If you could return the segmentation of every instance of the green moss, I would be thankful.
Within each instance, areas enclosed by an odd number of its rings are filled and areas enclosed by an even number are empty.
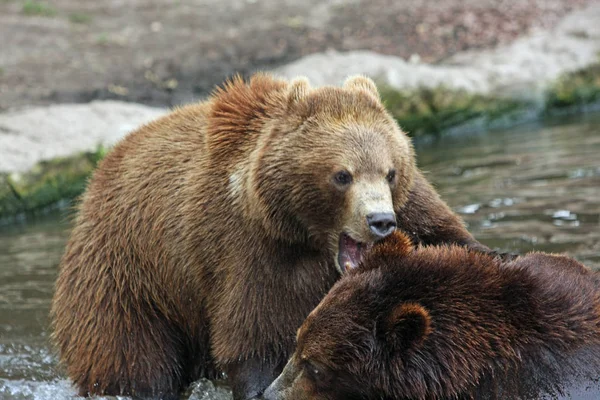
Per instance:
[[[105,148],[100,148],[96,151],[76,155],[71,157],[59,158],[39,163],[29,171],[25,173],[0,174],[0,219],[6,218],[25,213],[34,213],[56,204],[63,200],[69,200],[78,196],[84,191],[89,177],[99,161],[103,158],[106,152]]]
[[[519,100],[499,99],[478,95],[470,94],[465,91],[448,89],[443,87],[433,88],[423,88],[407,91],[400,91],[384,86],[380,87],[381,96],[387,108],[398,121],[401,127],[413,136],[418,136],[430,134],[439,135],[450,129],[460,127],[476,121],[484,126],[488,126],[497,120],[512,115],[517,111],[531,106]]]
[[[576,112],[586,106],[600,103],[600,61],[583,69],[563,75],[546,91],[542,106],[521,99],[496,98],[442,87],[432,88],[421,88],[407,91],[403,91],[380,85],[381,96],[386,106],[397,120],[402,128],[413,136],[434,135],[438,136],[450,130],[463,128],[474,124],[480,129],[503,127],[508,127],[524,115],[526,119],[537,118],[558,112]]]
[[[31,0],[27,0],[23,5],[22,11],[25,15],[36,16],[40,16],[51,17],[56,15],[56,10],[51,6],[45,3]]]
[[[600,102],[600,61],[580,70],[565,74],[560,78],[548,89],[546,97],[545,108],[547,113],[566,109],[579,108],[594,103]]]

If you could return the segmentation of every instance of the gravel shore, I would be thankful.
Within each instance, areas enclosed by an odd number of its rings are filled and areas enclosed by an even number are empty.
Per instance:
[[[49,2],[0,0],[0,37],[4,38],[0,52],[0,110],[25,105],[64,102],[86,102],[96,99],[115,99],[165,106],[188,102],[203,96],[216,84],[236,72],[245,74],[260,69],[270,69],[312,53],[331,49],[341,51],[366,50],[435,64],[465,50],[487,49],[506,44],[535,28],[552,26],[567,13],[597,0],[364,0],[360,1],[228,0],[138,0],[102,2],[83,2],[75,0],[57,0]]]

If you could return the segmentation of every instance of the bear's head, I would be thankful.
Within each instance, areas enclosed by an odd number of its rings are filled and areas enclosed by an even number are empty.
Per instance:
[[[417,398],[416,393],[423,393],[425,389],[410,385],[411,376],[398,383],[397,377],[403,375],[404,361],[421,348],[431,332],[431,318],[427,308],[416,302],[399,300],[394,298],[382,299],[379,295],[382,276],[377,264],[386,258],[407,256],[413,249],[408,238],[398,232],[384,241],[384,246],[377,246],[367,258],[364,265],[352,271],[339,281],[306,320],[298,331],[296,350],[281,374],[265,392],[264,398],[268,400],[288,400],[321,399],[326,400],[394,398],[399,393],[405,393],[407,398]],[[405,388],[398,387],[405,384]]]
[[[258,143],[248,162],[250,173],[246,186],[248,193],[248,213],[260,218],[267,231],[279,239],[291,243],[303,241],[317,249],[327,251],[341,272],[358,265],[364,252],[375,242],[389,235],[396,227],[396,211],[406,203],[412,183],[415,164],[412,143],[383,106],[373,80],[360,76],[348,78],[342,87],[311,88],[305,78],[290,81],[274,98],[265,102],[266,124],[262,127]]]

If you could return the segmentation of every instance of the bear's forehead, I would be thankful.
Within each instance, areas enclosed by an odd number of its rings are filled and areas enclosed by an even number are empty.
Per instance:
[[[336,88],[328,88],[325,90],[317,90],[312,93],[306,101],[304,111],[307,111],[309,115],[320,119],[345,120],[351,119],[356,120],[370,121],[387,120],[388,115],[382,104],[375,99],[361,91],[353,91]]]
[[[357,105],[353,106],[325,107],[317,112],[312,116],[317,126],[327,128],[338,131],[345,131],[352,132],[356,134],[363,134],[373,132],[380,134],[386,133],[394,129],[393,121],[389,120],[384,112],[380,110],[373,110]]]
[[[297,339],[299,344],[311,347],[320,347],[323,342],[330,341],[333,337],[337,343],[342,339],[352,337],[370,332],[371,328],[370,323],[373,317],[371,305],[364,302],[370,298],[372,289],[363,283],[357,282],[349,282],[345,285],[338,285],[311,313],[298,331]]]
[[[319,136],[311,138],[310,141],[323,151],[332,156],[337,155],[341,162],[365,166],[371,165],[377,169],[384,169],[392,167],[393,157],[398,151],[398,147],[392,133],[386,132],[384,128],[377,127],[356,123],[341,123],[337,126],[332,125],[319,127]],[[311,151],[317,150],[313,147]]]

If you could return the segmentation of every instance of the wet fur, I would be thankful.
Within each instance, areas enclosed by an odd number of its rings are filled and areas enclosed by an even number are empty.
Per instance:
[[[531,253],[508,262],[457,246],[434,246],[413,248],[407,237],[397,233],[380,246],[376,247],[360,268],[341,279],[307,319],[299,331],[297,349],[289,365],[265,396],[267,400],[347,399],[538,399],[545,395],[557,395],[568,386],[589,383],[600,376],[600,299],[599,276],[576,261],[565,256]],[[323,366],[321,380],[326,381],[331,376],[330,384],[320,386],[305,373],[307,362]],[[421,320],[414,316],[422,313]]]
[[[102,161],[83,196],[75,225],[61,263],[52,308],[53,338],[59,350],[61,362],[81,394],[131,395],[140,397],[175,398],[183,387],[202,376],[213,376],[221,369],[229,373],[237,399],[259,393],[277,376],[294,347],[294,332],[339,277],[329,250],[332,235],[330,227],[339,223],[340,195],[326,197],[312,174],[301,174],[308,168],[330,173],[327,154],[311,154],[312,145],[336,149],[342,156],[353,149],[342,142],[329,143],[322,130],[340,131],[346,122],[380,130],[402,150],[390,155],[400,164],[394,202],[400,227],[421,243],[451,242],[486,249],[475,241],[417,170],[410,145],[380,103],[372,82],[360,77],[344,89],[328,87],[312,90],[304,79],[289,82],[258,74],[247,83],[236,77],[205,102],[183,107],[127,136]],[[292,165],[280,146],[293,131],[314,131],[295,146],[308,155]]]

